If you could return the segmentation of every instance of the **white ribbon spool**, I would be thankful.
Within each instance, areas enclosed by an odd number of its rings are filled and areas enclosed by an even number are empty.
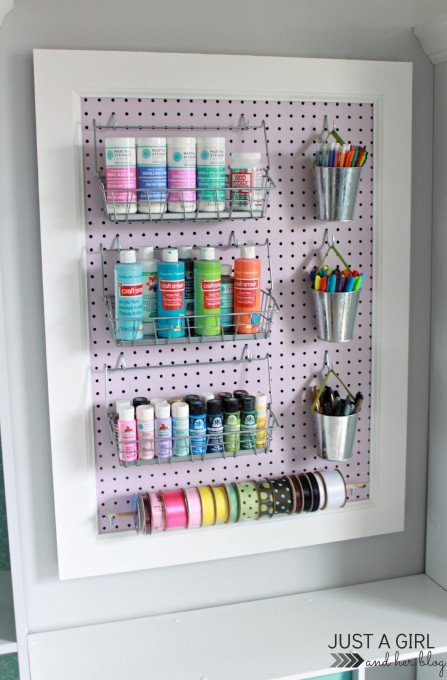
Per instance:
[[[338,508],[343,507],[346,503],[346,487],[344,478],[341,472],[337,469],[331,471],[325,470],[320,472],[326,491],[326,504],[325,509]]]

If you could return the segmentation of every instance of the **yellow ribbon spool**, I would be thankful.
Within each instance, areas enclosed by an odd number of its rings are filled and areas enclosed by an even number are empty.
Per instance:
[[[202,526],[213,525],[216,521],[216,512],[215,497],[212,488],[209,486],[202,487],[197,487],[200,495],[202,508]]]
[[[216,487],[212,487],[212,491],[214,495],[215,506],[216,512],[216,523],[223,522],[227,522],[229,514],[229,506],[228,497],[226,492],[224,486],[220,486]]]

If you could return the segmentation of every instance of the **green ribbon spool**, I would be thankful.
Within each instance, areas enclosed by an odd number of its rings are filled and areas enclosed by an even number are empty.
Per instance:
[[[236,485],[238,493],[240,506],[240,515],[239,517],[240,521],[251,519],[255,520],[259,518],[260,510],[260,503],[258,489],[256,482],[248,482],[246,483],[237,483]]]
[[[225,484],[225,489],[228,497],[229,507],[229,514],[227,522],[238,522],[240,510],[239,505],[239,497],[237,492],[237,488],[235,483]]]

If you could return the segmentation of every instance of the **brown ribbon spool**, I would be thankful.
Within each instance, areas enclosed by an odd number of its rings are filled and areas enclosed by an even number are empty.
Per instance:
[[[271,484],[273,492],[275,505],[274,504],[275,514],[290,514],[294,512],[294,495],[292,483],[288,477],[283,477],[276,480],[272,480]]]
[[[296,503],[295,504],[295,513],[301,513],[303,509],[304,501],[303,491],[300,480],[298,476],[293,474],[289,476],[292,482],[295,494]]]
[[[260,511],[259,518],[267,517],[271,518],[275,511],[274,493],[271,484],[269,480],[264,480],[261,482],[256,482],[258,489],[259,498],[260,504]]]

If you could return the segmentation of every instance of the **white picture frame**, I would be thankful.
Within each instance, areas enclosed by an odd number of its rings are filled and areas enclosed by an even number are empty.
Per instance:
[[[409,319],[412,66],[407,63],[342,60],[125,52],[34,50],[34,59],[41,235],[51,440],[59,573],[61,579],[116,573],[294,548],[400,531],[404,529]],[[88,327],[85,232],[82,173],[81,99],[89,96],[223,98],[368,102],[374,103],[373,332],[370,497],[341,509],[279,519],[143,537],[130,533],[98,535]],[[394,283],[396,255],[399,259],[399,288]],[[396,409],[396,394],[401,406]]]

